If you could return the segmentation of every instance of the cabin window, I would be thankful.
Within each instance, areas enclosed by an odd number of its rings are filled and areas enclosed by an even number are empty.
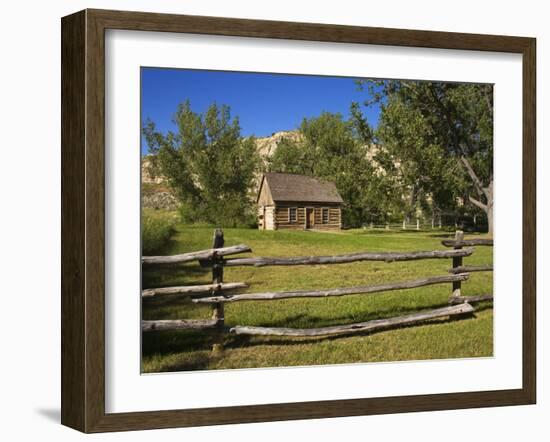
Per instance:
[[[322,211],[322,223],[324,224],[328,224],[329,222],[329,209],[327,208],[323,208]]]
[[[296,223],[297,221],[297,209],[295,208],[289,208],[289,219],[290,223]]]

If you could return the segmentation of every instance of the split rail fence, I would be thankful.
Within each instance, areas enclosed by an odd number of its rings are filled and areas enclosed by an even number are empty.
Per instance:
[[[223,231],[216,229],[212,249],[172,256],[150,256],[141,258],[144,266],[181,264],[196,261],[203,267],[212,268],[212,284],[145,289],[142,293],[143,298],[167,295],[189,295],[194,303],[212,305],[212,319],[142,320],[142,331],[147,332],[161,330],[201,329],[217,331],[219,339],[213,348],[221,348],[224,333],[240,335],[294,336],[330,336],[369,332],[420,323],[437,318],[466,317],[472,316],[475,309],[470,304],[494,299],[492,293],[465,297],[462,292],[462,283],[467,281],[471,272],[493,272],[492,266],[467,266],[462,261],[474,253],[474,246],[493,246],[493,239],[464,239],[463,232],[457,231],[454,239],[441,241],[443,245],[453,249],[410,252],[365,252],[328,256],[272,257],[252,257],[226,258],[232,255],[251,252],[251,248],[243,244],[224,248]],[[365,295],[396,290],[411,289],[430,285],[453,284],[448,306],[427,311],[422,311],[407,315],[352,324],[306,329],[275,327],[261,327],[241,325],[226,327],[224,317],[224,304],[245,301],[268,301],[293,298],[333,297],[351,295]],[[446,275],[434,276],[412,280],[372,285],[325,289],[254,293],[232,293],[232,291],[249,287],[245,282],[223,282],[224,267],[238,266],[286,266],[348,263],[362,261],[380,261],[387,262],[420,260],[424,259],[452,259],[452,266]]]

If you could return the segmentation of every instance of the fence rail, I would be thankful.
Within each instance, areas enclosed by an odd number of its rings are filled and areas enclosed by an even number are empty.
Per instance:
[[[201,320],[181,319],[176,320],[146,320],[142,321],[142,331],[169,330],[198,329],[215,328],[219,326],[219,321],[214,319],[210,320]]]
[[[389,291],[416,288],[430,285],[468,280],[469,274],[448,275],[440,276],[416,280],[376,285],[318,290],[307,290],[280,292],[252,293],[245,294],[225,295],[193,299],[193,303],[228,303],[242,301],[264,301],[280,299],[299,298],[332,297],[361,294],[371,294]]]
[[[239,245],[214,249],[216,248],[194,252],[176,255],[166,256],[146,256],[142,257],[142,263],[146,265],[173,264],[178,264],[203,260],[211,260],[216,257],[220,257],[240,253],[251,252],[251,249],[246,245],[243,244]]]
[[[240,282],[234,283],[221,283],[190,286],[177,286],[160,288],[146,289],[142,291],[142,297],[145,298],[161,295],[178,295],[182,294],[186,295],[207,294],[215,292],[223,292],[243,288],[247,288],[248,284]]]
[[[471,314],[475,311],[469,303],[464,303],[433,310],[404,316],[374,320],[366,322],[337,326],[307,329],[281,328],[258,327],[242,326],[236,326],[230,329],[231,333],[239,335],[262,335],[279,336],[312,337],[342,335],[387,329],[398,326],[403,326],[440,318],[442,317]]]
[[[224,265],[229,267],[234,266],[252,266],[256,267],[275,266],[312,265],[341,264],[364,261],[382,261],[386,262],[418,260],[425,259],[445,259],[449,258],[470,256],[474,251],[474,249],[469,248],[467,249],[447,251],[443,250],[408,252],[383,252],[379,253],[365,252],[349,254],[328,256],[275,257],[236,258],[225,260]]]
[[[178,319],[174,320],[142,320],[142,330],[146,332],[162,330],[177,330],[194,329],[213,330],[217,336],[213,350],[221,350],[225,333],[253,335],[292,336],[325,336],[361,333],[420,323],[430,320],[445,317],[465,317],[473,315],[474,309],[470,304],[494,299],[492,294],[466,296],[462,295],[462,283],[468,280],[471,272],[493,271],[492,265],[476,266],[463,266],[463,258],[471,256],[476,249],[467,246],[492,246],[494,241],[486,239],[464,239],[463,232],[457,231],[453,240],[443,240],[441,244],[454,249],[410,252],[363,252],[341,255],[321,256],[224,258],[229,255],[251,252],[251,248],[244,244],[224,248],[223,231],[216,229],[212,249],[171,256],[142,257],[143,265],[156,265],[175,264],[198,261],[202,267],[212,267],[212,284],[144,289],[141,297],[146,298],[165,295],[205,296],[191,298],[193,303],[212,305],[212,318],[207,320]],[[352,295],[366,295],[396,290],[411,289],[431,285],[452,283],[452,294],[446,307],[396,317],[373,320],[367,322],[310,329],[298,329],[279,327],[256,327],[239,325],[229,328],[225,326],[224,304],[242,301],[267,301],[294,298],[334,297]],[[246,282],[223,283],[223,267],[252,266],[257,267],[332,264],[340,264],[364,261],[380,261],[387,262],[420,260],[422,259],[452,259],[453,264],[446,275],[366,286],[294,291],[231,294],[230,291],[249,287]]]
[[[474,303],[486,301],[492,301],[493,299],[493,295],[491,294],[485,294],[483,295],[465,296],[461,296],[451,297],[449,301],[449,304],[453,305],[457,304],[466,303]]]
[[[467,240],[461,239],[456,239],[452,240],[441,240],[442,245],[449,247],[455,247],[455,248],[467,246],[493,246],[493,239],[471,239]]]
[[[493,266],[491,265],[481,265],[479,266],[463,266],[455,267],[448,269],[449,273],[456,273],[454,274],[462,273],[483,272],[492,272],[493,270]]]

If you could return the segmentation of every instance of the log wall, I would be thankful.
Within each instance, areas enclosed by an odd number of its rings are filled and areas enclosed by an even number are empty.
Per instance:
[[[265,214],[264,211],[264,206],[259,206],[257,214],[258,214],[258,230],[275,230],[275,206],[265,206]]]
[[[313,224],[310,228],[322,230],[337,230],[341,228],[341,210],[339,206],[325,204],[283,203],[277,203],[273,214],[274,218],[274,225],[275,229],[290,229],[303,230],[306,226],[306,214],[308,209],[312,209],[314,214],[313,219]],[[297,213],[296,222],[290,222],[290,208],[296,208]],[[323,209],[328,210],[328,222],[323,224]]]

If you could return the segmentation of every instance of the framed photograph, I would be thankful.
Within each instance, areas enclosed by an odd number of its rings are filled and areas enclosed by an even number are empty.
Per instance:
[[[536,279],[535,38],[98,10],[87,10],[62,18],[62,423],[85,433],[528,404],[536,401],[535,288]]]

